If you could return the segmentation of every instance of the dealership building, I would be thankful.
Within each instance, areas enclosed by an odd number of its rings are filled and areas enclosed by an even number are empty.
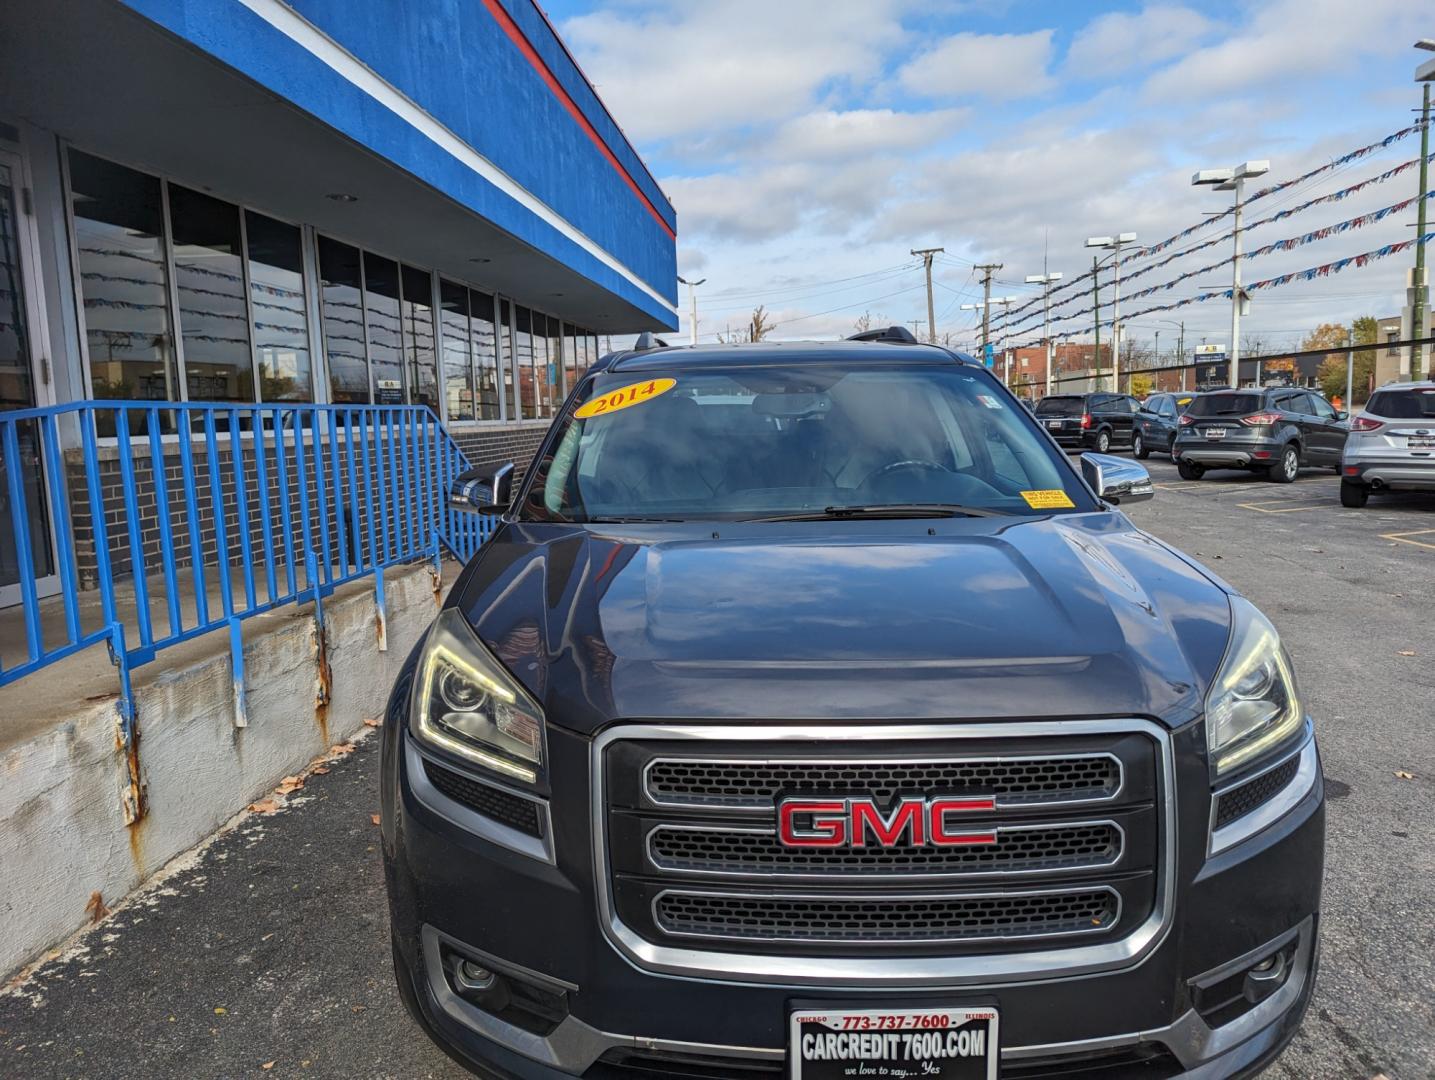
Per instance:
[[[9,0],[0,7],[0,410],[86,400],[427,405],[477,461],[530,456],[556,407],[613,333],[675,327],[675,217],[672,207],[536,3],[525,0]],[[32,528],[47,513],[38,481],[28,485]]]

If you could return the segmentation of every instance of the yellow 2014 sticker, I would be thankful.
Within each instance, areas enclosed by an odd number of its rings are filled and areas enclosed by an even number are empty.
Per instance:
[[[658,378],[621,387],[589,400],[575,411],[575,417],[582,419],[604,415],[646,402],[672,389],[676,384],[676,380],[669,378]]]
[[[1045,509],[1074,508],[1074,504],[1064,490],[1058,489],[1023,491],[1019,493],[1032,509]]]

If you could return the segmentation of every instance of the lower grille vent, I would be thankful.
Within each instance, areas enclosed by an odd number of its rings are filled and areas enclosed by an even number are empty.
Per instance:
[[[1001,895],[904,896],[859,897],[855,896],[751,895],[666,891],[655,900],[656,921],[665,932],[676,935],[780,941],[850,943],[974,941],[1099,932],[1116,924],[1121,904],[1115,892],[1105,887],[1049,893],[1017,893]]]

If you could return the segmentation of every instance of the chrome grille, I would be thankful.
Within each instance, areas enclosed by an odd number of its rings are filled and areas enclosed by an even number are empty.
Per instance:
[[[1099,887],[1058,891],[985,895],[846,896],[791,894],[750,895],[707,892],[666,891],[655,898],[654,911],[656,924],[668,934],[731,939],[848,944],[961,942],[1098,932],[1113,926],[1120,914],[1120,899],[1112,889]]]
[[[660,825],[649,832],[648,855],[655,869],[679,873],[777,876],[932,877],[994,873],[1018,873],[1097,868],[1114,865],[1121,857],[1124,838],[1120,827],[1111,821],[1083,823],[998,828],[995,844],[942,847],[870,848],[833,850],[783,847],[770,827],[739,827]]]
[[[908,794],[993,794],[999,806],[1095,801],[1115,798],[1122,784],[1121,763],[1112,755],[1092,754],[1054,757],[999,757],[922,761],[884,760],[835,762],[790,760],[765,761],[659,758],[649,763],[644,778],[645,794],[655,805],[770,810],[777,794],[859,791],[884,803]]]

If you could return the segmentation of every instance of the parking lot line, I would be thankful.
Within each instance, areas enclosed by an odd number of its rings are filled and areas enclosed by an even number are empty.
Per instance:
[[[1247,502],[1236,504],[1240,507],[1267,514],[1278,514],[1325,508],[1329,507],[1331,504],[1327,502],[1284,507],[1277,509],[1268,508],[1273,505],[1279,506],[1283,500],[1277,500],[1272,503],[1263,504]]]
[[[1399,533],[1380,534],[1382,538],[1425,548],[1435,550],[1435,543],[1410,539],[1415,536],[1428,536],[1435,541],[1435,528]]]

